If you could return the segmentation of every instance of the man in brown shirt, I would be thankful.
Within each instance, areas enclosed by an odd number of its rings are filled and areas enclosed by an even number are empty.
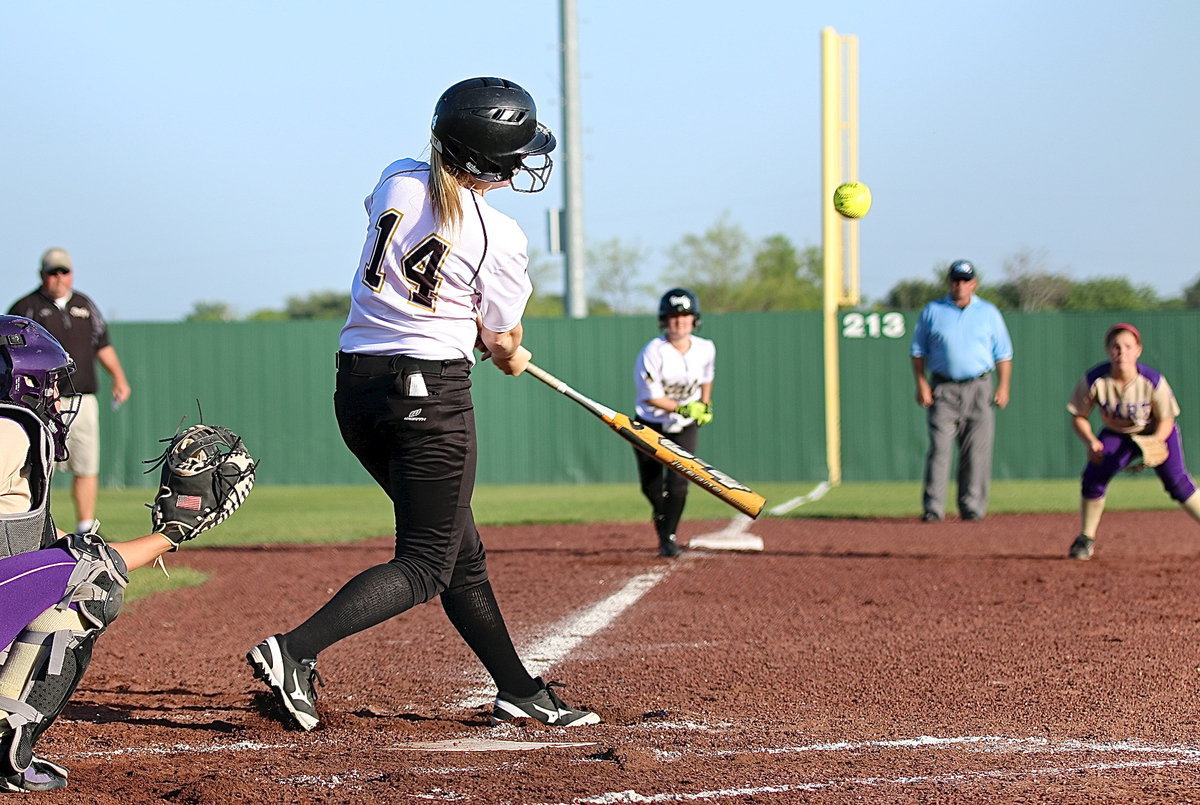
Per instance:
[[[12,305],[8,314],[28,318],[42,325],[55,337],[76,363],[77,369],[70,379],[72,388],[59,389],[65,395],[75,394],[78,413],[71,429],[67,446],[71,456],[57,467],[73,474],[72,491],[77,518],[76,531],[86,534],[95,522],[99,467],[99,408],[96,396],[98,390],[97,361],[112,377],[112,404],[117,407],[130,397],[130,388],[115,349],[110,342],[107,325],[94,302],[87,296],[73,290],[73,265],[69,254],[61,248],[51,248],[43,254],[39,273],[41,286]]]

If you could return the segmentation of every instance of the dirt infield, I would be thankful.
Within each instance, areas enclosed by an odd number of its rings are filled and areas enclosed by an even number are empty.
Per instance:
[[[576,729],[487,725],[487,685],[435,602],[335,646],[321,656],[323,727],[308,734],[281,729],[243,661],[245,651],[267,634],[291,627],[359,569],[391,556],[388,539],[343,546],[187,550],[173,560],[211,575],[207,585],[135,602],[100,642],[92,668],[62,720],[44,737],[42,752],[72,769],[70,788],[38,801],[117,803],[174,802],[760,803],[931,802],[1155,803],[1200,801],[1200,724],[1196,715],[1200,633],[1200,530],[1181,512],[1109,514],[1091,563],[1063,558],[1077,526],[1075,516],[993,516],[980,523],[895,521],[765,520],[752,527],[767,543],[762,554],[688,553],[676,561],[657,559],[648,525],[495,528],[485,531],[497,593],[523,656],[568,685],[563,698],[601,712],[604,724]],[[687,523],[683,539],[725,524]]]

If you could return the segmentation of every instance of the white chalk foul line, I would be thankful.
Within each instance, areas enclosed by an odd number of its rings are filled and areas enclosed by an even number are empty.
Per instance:
[[[692,793],[677,792],[647,795],[631,790],[598,794],[559,803],[542,803],[538,805],[617,805],[626,803],[693,802],[780,793],[813,791],[836,786],[857,785],[865,786],[958,783],[997,778],[1017,779],[1029,777],[1142,768],[1157,768],[1200,764],[1200,746],[1156,746],[1130,741],[1099,743],[1074,740],[1054,741],[1041,738],[1010,738],[995,736],[966,736],[945,738],[923,737],[893,741],[841,742],[745,751],[742,755],[756,751],[769,753],[843,751],[871,748],[922,749],[965,745],[986,752],[1014,751],[1023,753],[1042,752],[1051,754],[1073,752],[1145,753],[1177,755],[1171,758],[1090,763],[1081,765],[1045,767],[1027,770],[1001,769],[916,776],[840,778],[815,782],[710,790]]]
[[[834,751],[854,751],[873,748],[896,749],[932,749],[964,746],[971,751],[1001,753],[1127,752],[1132,753],[1176,754],[1200,757],[1200,747],[1182,746],[1160,746],[1131,741],[1107,742],[1091,742],[1068,739],[1056,741],[1038,737],[1019,738],[1000,736],[967,736],[945,737],[921,736],[916,738],[885,741],[835,742],[786,747],[767,747],[759,749],[719,750],[712,753],[717,755],[756,754],[780,754]]]
[[[656,585],[670,571],[669,567],[632,577],[618,592],[548,628],[549,636],[517,650],[522,659],[532,676],[539,676],[565,658],[581,643],[606,627]],[[491,681],[482,676],[476,678],[478,685],[465,693],[462,699],[452,705],[459,710],[479,705],[481,699],[491,698],[495,691]]]
[[[689,547],[706,550],[762,551],[764,546],[761,538],[748,532],[753,521],[748,515],[740,514],[734,517],[722,530],[696,536],[689,543]],[[795,497],[767,510],[768,515],[781,516],[803,505],[820,499],[833,488],[828,481],[823,481],[807,494]]]
[[[75,757],[104,757],[145,754],[165,755],[169,754],[262,751],[294,748],[296,744],[268,744],[246,741],[229,744],[201,746],[182,744],[162,746],[128,747],[119,749],[78,752],[71,756]]]
[[[807,494],[793,498],[768,510],[769,514],[777,516],[785,514],[802,505],[818,500],[824,496],[832,487],[828,481],[822,481],[820,484]]]
[[[1051,767],[1019,772],[1002,770],[910,777],[884,778],[880,777],[844,778],[821,782],[712,790],[693,793],[670,793],[643,795],[631,790],[603,794],[576,799],[562,803],[542,803],[538,805],[616,805],[625,803],[694,802],[781,793],[813,791],[836,786],[857,785],[865,786],[960,783],[987,778],[1016,778],[1135,768],[1152,768],[1179,765],[1200,765],[1200,758],[1154,761],[1090,764],[1072,767]]]

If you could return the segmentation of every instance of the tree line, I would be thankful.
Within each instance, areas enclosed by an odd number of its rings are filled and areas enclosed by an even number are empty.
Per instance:
[[[738,225],[719,220],[701,234],[687,234],[666,249],[667,270],[654,283],[654,250],[615,238],[593,244],[588,251],[589,286],[588,299],[589,316],[649,313],[664,288],[679,284],[698,293],[704,312],[734,312],[820,310],[823,304],[823,255],[819,245],[797,246],[781,233],[755,241]],[[1048,267],[1048,252],[1023,248],[1004,260],[999,272],[981,270],[980,295],[1003,310],[1029,312],[1049,311],[1200,309],[1200,276],[1177,297],[1164,299],[1149,285],[1135,283],[1125,277],[1099,277],[1078,280]],[[350,310],[350,292],[328,290],[287,298],[282,310],[264,309],[241,317],[227,302],[198,301],[185,319],[193,321],[344,319]],[[916,310],[946,293],[945,264],[937,264],[927,278],[901,279],[878,300],[863,299],[861,309]],[[540,289],[555,287],[560,261],[535,251],[531,255],[529,269],[535,290],[527,308],[528,317],[562,317],[563,297]]]

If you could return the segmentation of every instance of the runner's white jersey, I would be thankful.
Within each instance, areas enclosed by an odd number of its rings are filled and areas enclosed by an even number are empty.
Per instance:
[[[680,404],[699,400],[701,396],[701,385],[714,381],[716,345],[710,340],[692,334],[690,347],[686,353],[681,353],[663,336],[656,337],[643,348],[635,364],[636,416],[643,421],[661,423],[669,433],[676,433],[693,421],[689,418],[647,405],[646,400],[663,397],[672,398]]]
[[[480,194],[461,188],[463,221],[457,232],[438,232],[428,194],[429,164],[404,158],[388,166],[371,195],[364,201],[369,219],[367,237],[353,283],[351,311],[339,337],[341,351],[374,354],[400,354],[429,359],[466,359],[473,362],[478,316],[489,331],[506,332],[519,324],[532,289],[527,272],[527,238],[515,220],[491,208]]]

